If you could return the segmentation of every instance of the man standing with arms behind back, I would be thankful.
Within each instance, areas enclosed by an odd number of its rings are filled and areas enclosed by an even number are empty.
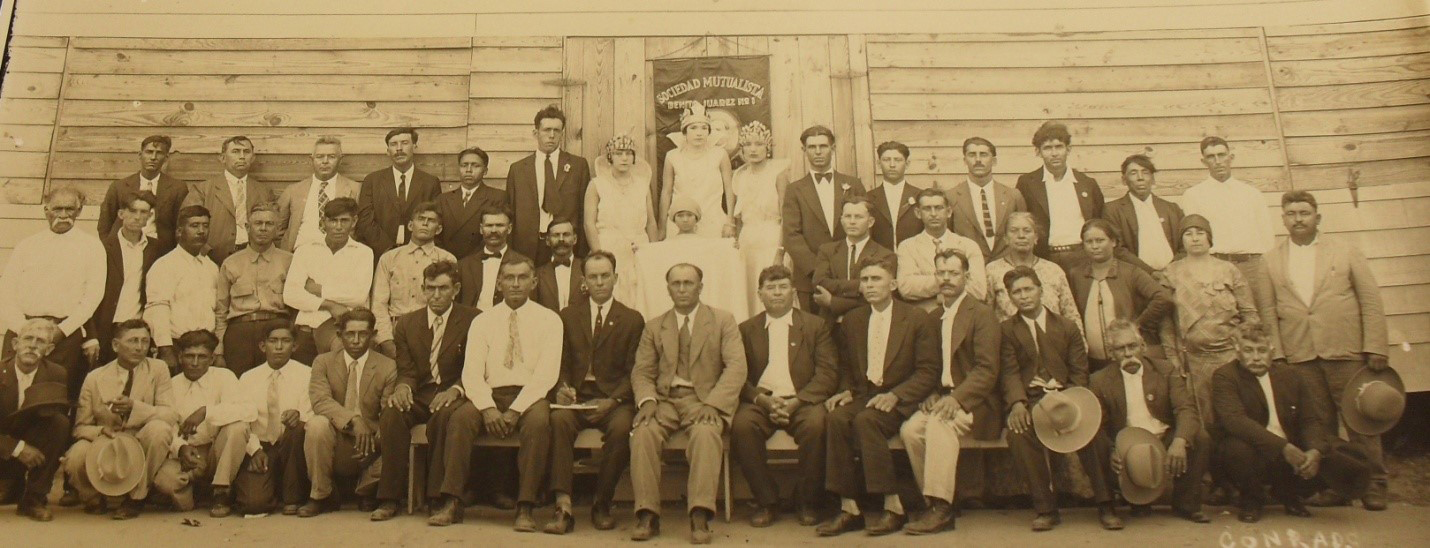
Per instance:
[[[388,132],[385,141],[392,165],[369,174],[365,177],[357,198],[358,208],[354,237],[371,248],[375,260],[392,248],[407,243],[410,238],[406,227],[414,205],[436,199],[442,190],[437,177],[415,167],[415,155],[419,137],[414,128],[398,128]]]
[[[98,224],[98,233],[101,237],[118,231],[122,222],[118,214],[129,205],[122,200],[127,195],[147,191],[156,196],[152,214],[143,226],[143,233],[146,237],[157,239],[159,255],[165,254],[177,244],[174,238],[174,219],[189,191],[188,184],[161,171],[167,161],[172,145],[170,138],[164,135],[151,135],[142,140],[140,155],[141,167],[139,172],[111,183],[101,203]]]
[[[800,309],[812,310],[815,287],[813,275],[817,261],[816,256],[822,245],[845,238],[844,231],[840,224],[846,194],[864,195],[866,191],[861,181],[854,177],[833,171],[833,161],[835,150],[835,136],[829,128],[817,125],[805,130],[801,135],[801,143],[809,169],[808,175],[790,184],[785,194],[782,217],[785,250],[792,260],[795,286]]]

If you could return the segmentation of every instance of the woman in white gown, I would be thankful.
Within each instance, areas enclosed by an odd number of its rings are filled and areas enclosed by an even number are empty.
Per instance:
[[[679,147],[668,152],[664,164],[658,217],[667,237],[678,232],[670,220],[670,206],[673,195],[685,195],[701,207],[703,213],[697,233],[702,236],[716,238],[734,236],[726,227],[726,216],[722,203],[733,204],[735,199],[731,186],[731,162],[724,148],[716,145],[710,138],[711,122],[702,105],[695,103],[681,118],[681,130],[684,138]]]
[[[604,155],[597,158],[594,178],[588,186],[585,198],[584,214],[586,239],[591,249],[601,249],[611,252],[616,258],[616,271],[619,278],[613,297],[628,306],[635,306],[640,291],[634,256],[635,246],[652,241],[657,234],[657,225],[649,196],[652,171],[648,163],[636,158],[636,142],[629,136],[618,134],[607,143]]]
[[[736,200],[730,223],[738,233],[738,245],[746,267],[749,288],[757,289],[759,273],[766,267],[778,264],[787,264],[782,244],[781,210],[788,181],[786,173],[787,159],[771,159],[771,131],[759,121],[753,121],[740,129],[738,136],[741,156],[745,163],[732,174],[732,185]],[[758,313],[764,309],[753,290],[749,296],[751,313]]]

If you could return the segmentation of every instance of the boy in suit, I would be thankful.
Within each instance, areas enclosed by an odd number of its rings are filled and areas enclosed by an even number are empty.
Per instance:
[[[507,191],[511,198],[512,218],[512,246],[524,256],[535,258],[540,266],[549,260],[551,252],[543,238],[544,231],[554,218],[567,218],[581,227],[585,193],[591,177],[589,165],[586,159],[561,149],[566,121],[564,113],[553,104],[535,114],[533,134],[536,144],[536,152],[511,164],[508,173]],[[577,255],[584,255],[583,250],[578,248]]]
[[[1040,238],[1037,248],[1037,254],[1058,264],[1066,271],[1085,260],[1082,254],[1081,227],[1088,220],[1102,217],[1104,198],[1096,180],[1069,167],[1067,162],[1072,144],[1070,133],[1066,125],[1060,122],[1048,121],[1041,125],[1033,136],[1032,143],[1043,162],[1043,167],[1019,177],[1016,188],[1023,196],[1027,208],[1041,225],[1048,227],[1047,235]]]

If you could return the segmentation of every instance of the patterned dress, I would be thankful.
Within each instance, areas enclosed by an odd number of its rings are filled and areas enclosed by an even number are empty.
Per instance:
[[[1210,258],[1209,268],[1194,268],[1184,259],[1175,260],[1163,272],[1173,288],[1175,311],[1163,324],[1161,332],[1168,359],[1176,366],[1190,376],[1200,416],[1209,427],[1214,419],[1211,404],[1211,375],[1217,368],[1235,359],[1234,337],[1239,323],[1260,321],[1252,293],[1241,272],[1234,264],[1220,259]]]

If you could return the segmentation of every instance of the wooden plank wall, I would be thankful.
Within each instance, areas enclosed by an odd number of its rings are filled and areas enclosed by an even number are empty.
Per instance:
[[[560,37],[527,37],[493,38],[478,37],[472,39],[470,86],[465,143],[442,150],[454,168],[452,181],[460,179],[455,171],[455,152],[469,146],[478,146],[489,153],[490,163],[486,181],[505,189],[505,178],[511,163],[535,150],[532,120],[536,112],[548,105],[562,103],[564,63],[562,41]]]

